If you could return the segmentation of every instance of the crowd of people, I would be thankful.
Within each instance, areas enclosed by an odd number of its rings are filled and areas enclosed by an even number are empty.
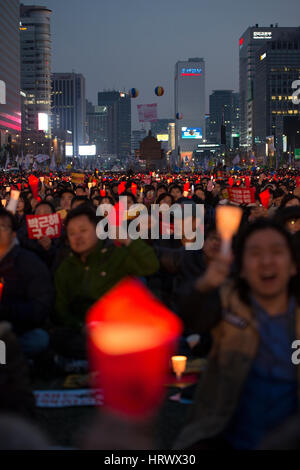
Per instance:
[[[99,170],[81,175],[81,183],[69,172],[34,172],[34,183],[30,172],[3,172],[0,176],[0,281],[2,287],[0,306],[0,338],[7,346],[6,366],[0,366],[0,411],[33,418],[35,405],[31,390],[30,377],[41,374],[46,379],[73,368],[88,371],[86,346],[87,338],[85,319],[89,308],[122,279],[128,276],[138,277],[158,299],[183,320],[184,330],[178,349],[179,353],[192,357],[207,358],[207,366],[198,383],[189,420],[174,442],[175,449],[256,449],[264,445],[265,440],[288,420],[294,418],[298,411],[298,368],[292,361],[292,342],[300,338],[299,272],[300,264],[300,171],[296,169],[248,169],[237,171],[219,168],[206,172],[187,174],[156,173],[122,174],[103,173]],[[133,239],[129,236],[99,239],[96,226],[108,213],[99,214],[98,207],[118,206],[121,197],[126,198],[127,208],[124,218],[126,225],[137,216],[129,210],[135,205],[143,205],[149,213],[147,229],[150,236]],[[193,251],[186,245],[194,240],[192,235],[175,236],[176,217],[172,214],[167,229],[159,218],[159,236],[151,239],[151,208],[155,203],[166,210],[175,204],[192,206],[191,221],[194,230],[197,226],[197,206],[204,205],[204,216],[199,225],[205,240],[202,247]],[[215,219],[216,207],[225,204],[239,205],[243,211],[240,228],[233,240],[231,252],[226,254],[221,250],[221,239]],[[28,216],[59,214],[62,224],[59,236],[29,237]],[[251,203],[237,203],[232,196],[232,189],[252,189]],[[9,209],[13,190],[19,193],[15,211]]]

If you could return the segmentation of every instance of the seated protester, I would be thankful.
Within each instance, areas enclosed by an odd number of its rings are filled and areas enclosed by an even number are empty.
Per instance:
[[[70,327],[76,332],[81,332],[85,325],[85,316],[89,308],[117,283],[126,276],[147,276],[158,270],[159,264],[152,248],[140,239],[134,241],[130,239],[118,240],[118,246],[111,240],[99,240],[96,233],[97,218],[94,210],[81,206],[70,212],[66,221],[66,232],[72,253],[60,266],[55,274],[56,296],[56,313],[58,322],[63,326]],[[74,354],[73,350],[64,343],[65,350],[57,351],[63,355]],[[61,342],[56,342],[56,349],[60,348]],[[77,336],[76,341],[80,342]]]
[[[283,198],[279,207],[279,209],[282,209],[286,207],[299,206],[300,206],[300,198],[291,194],[286,194]]]
[[[145,188],[143,204],[148,208],[153,204],[155,203],[155,189],[154,185],[147,185]]]
[[[35,402],[31,389],[28,365],[25,360],[20,349],[20,345],[16,337],[12,331],[11,325],[7,322],[0,321],[0,340],[5,346],[5,364],[0,363],[0,417],[3,412],[8,413],[12,413],[32,418],[34,414]],[[1,344],[0,349],[1,352]]]
[[[195,331],[201,333],[208,330],[212,332],[213,344],[206,370],[196,392],[195,403],[189,423],[178,438],[174,448],[215,449],[225,448],[242,449],[257,449],[265,436],[297,411],[298,399],[297,369],[291,360],[292,352],[291,345],[299,335],[300,313],[297,296],[298,271],[296,266],[294,249],[289,234],[280,226],[269,220],[259,220],[241,231],[237,241],[236,252],[237,275],[235,280],[224,284],[231,262],[231,256],[219,255],[206,273],[196,281],[182,299],[182,313],[186,323]]]
[[[16,210],[16,214],[15,215],[18,227],[19,228],[25,223],[26,226],[26,215],[28,215],[32,213],[31,205],[29,201],[26,196],[27,195],[21,194],[19,198]]]
[[[86,195],[81,195],[83,196],[76,196],[72,199],[71,206],[71,210],[75,209],[81,205],[83,204],[92,207],[91,201],[90,201]]]
[[[183,190],[181,186],[177,184],[173,184],[170,188],[169,191],[172,196],[173,197],[175,202],[177,202],[177,200],[183,197]]]
[[[61,244],[61,240],[57,238],[52,239],[48,237],[43,237],[38,240],[34,239],[33,240],[28,238],[28,233],[26,221],[17,232],[17,237],[19,242],[22,247],[35,253],[48,267],[51,271],[53,264],[57,251]],[[51,202],[43,201],[37,205],[33,215],[44,215],[55,214],[55,209]]]
[[[70,189],[63,189],[61,193],[60,194],[60,209],[63,210],[67,211],[67,212],[71,210],[71,204],[73,199],[75,195],[73,191]]]
[[[157,202],[157,198],[162,194],[164,194],[168,192],[168,189],[166,185],[164,184],[159,184],[157,188],[156,199],[156,204]]]
[[[80,196],[87,196],[86,188],[82,185],[78,185],[75,191],[75,195],[79,197]]]
[[[16,237],[16,224],[14,216],[9,212],[4,209],[0,209],[0,278],[3,285],[2,297],[0,304],[0,321],[4,320],[10,322],[20,342],[23,352],[30,357],[40,353],[48,347],[48,334],[42,329],[52,310],[54,297],[54,292],[50,274],[44,263],[42,263],[36,255],[20,247]]]
[[[293,235],[300,231],[300,207],[298,206],[290,206],[292,207],[288,207],[281,209],[279,208],[274,217],[274,221],[275,219],[279,224],[283,226]]]
[[[201,185],[196,185],[194,189],[194,193],[192,197],[192,199],[195,203],[200,204],[204,204],[205,202],[205,192]]]

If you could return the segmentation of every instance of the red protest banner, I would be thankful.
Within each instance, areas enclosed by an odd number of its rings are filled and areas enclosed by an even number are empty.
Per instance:
[[[28,235],[29,239],[39,239],[43,237],[56,238],[60,237],[61,233],[61,219],[59,213],[44,215],[27,215],[26,218]]]
[[[234,203],[239,204],[250,204],[255,202],[255,188],[251,187],[253,188],[228,188],[229,200]]]

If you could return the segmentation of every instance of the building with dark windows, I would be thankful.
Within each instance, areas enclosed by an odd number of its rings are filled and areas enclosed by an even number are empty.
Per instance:
[[[255,147],[257,155],[262,158],[268,157],[268,149],[266,145],[270,139],[274,142],[274,146],[278,157],[283,157],[283,154],[290,150],[294,152],[295,144],[297,137],[297,130],[299,138],[300,124],[300,110],[299,103],[294,99],[293,94],[296,90],[293,87],[295,82],[300,80],[300,27],[298,28],[289,28],[290,30],[282,31],[279,38],[264,44],[257,52],[255,64],[254,97],[254,102],[253,127]]]
[[[21,107],[20,84],[20,43],[19,20],[19,0],[0,0],[0,54],[1,58],[0,63],[0,150],[9,150],[17,139],[21,132]]]
[[[51,39],[50,24],[51,10],[44,6],[30,5],[20,5],[20,27],[21,49],[21,89],[26,93],[25,104],[27,108],[27,129],[24,129],[29,136],[28,131],[43,131],[46,135],[51,133],[50,123],[51,107]]]
[[[186,61],[178,61],[175,66],[175,80],[174,84],[175,98],[175,116],[179,116],[176,120],[176,146],[178,155],[181,161],[187,162],[191,160],[193,151],[196,149],[198,144],[205,139],[205,62],[203,58],[190,58]]]
[[[105,106],[109,109],[108,122],[108,153],[116,155],[120,158],[125,158],[131,156],[131,99],[129,93],[118,91],[104,91],[98,93],[98,106]]]
[[[240,144],[245,150],[249,151],[254,148],[253,120],[255,103],[254,100],[254,90],[255,70],[256,54],[261,47],[268,44],[281,39],[283,35],[299,31],[299,28],[291,27],[281,27],[271,24],[270,27],[262,27],[257,24],[255,26],[249,27],[239,39],[239,67],[240,99]]]
[[[78,146],[86,144],[86,108],[85,85],[85,79],[82,74],[70,73],[53,73],[51,77],[51,104],[52,122],[53,134],[57,133],[57,130],[63,130],[68,133],[72,134],[73,150],[73,155],[78,155]]]
[[[230,148],[232,140],[231,139],[233,123],[234,105],[233,90],[214,90],[209,99],[209,111],[210,117],[208,138],[209,142],[214,143],[223,144]],[[225,139],[221,143],[221,127],[224,126],[224,135]]]
[[[91,102],[87,102],[86,112],[87,132],[88,143],[91,145],[96,145],[96,151],[97,155],[108,155],[108,130],[109,108],[106,106],[94,106]]]
[[[146,136],[147,134],[145,129],[140,129],[142,130],[134,130],[132,131],[131,146],[132,154],[135,154],[135,151],[139,151],[140,147],[140,144]]]

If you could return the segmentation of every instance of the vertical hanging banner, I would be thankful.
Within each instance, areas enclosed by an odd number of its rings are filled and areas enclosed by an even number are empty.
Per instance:
[[[157,104],[155,103],[153,104],[137,105],[138,114],[139,120],[139,122],[153,122],[157,121]]]

